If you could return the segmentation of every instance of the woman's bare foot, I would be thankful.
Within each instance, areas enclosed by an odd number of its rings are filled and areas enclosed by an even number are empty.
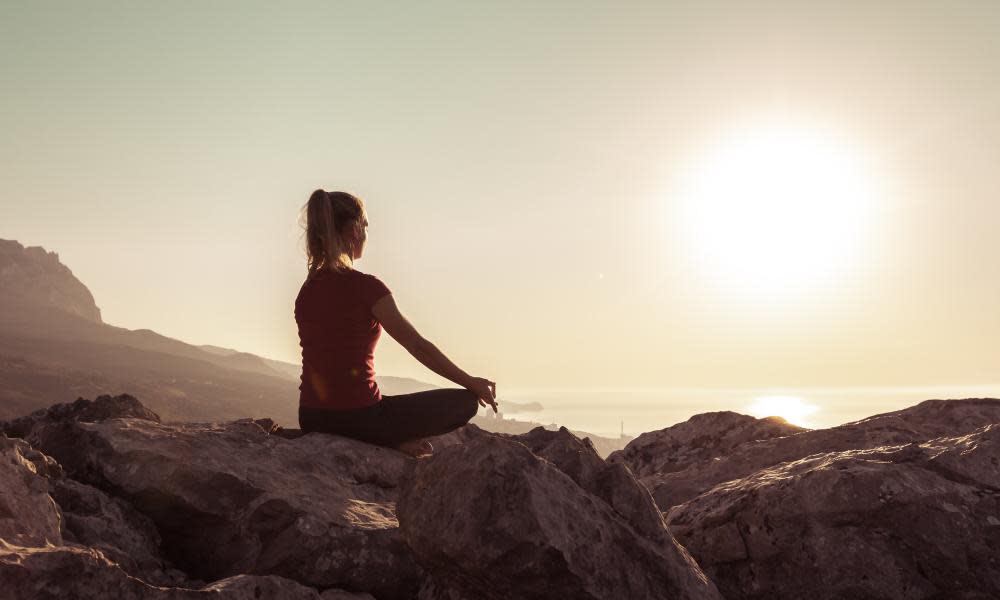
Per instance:
[[[417,439],[404,442],[396,446],[397,449],[414,457],[418,457],[430,455],[433,453],[433,447],[431,443],[424,439]]]

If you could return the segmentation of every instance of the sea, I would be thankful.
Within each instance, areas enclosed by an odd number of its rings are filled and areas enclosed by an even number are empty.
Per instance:
[[[560,425],[605,437],[636,436],[644,432],[658,430],[684,421],[696,414],[715,411],[733,411],[760,417],[775,415],[801,426],[812,428],[826,428],[909,407],[927,399],[1000,398],[1000,383],[975,385],[915,387],[760,388],[650,388],[524,389],[498,390],[498,405],[504,418],[536,422],[545,425]],[[504,400],[519,404],[539,403],[542,410],[522,410],[504,407]]]

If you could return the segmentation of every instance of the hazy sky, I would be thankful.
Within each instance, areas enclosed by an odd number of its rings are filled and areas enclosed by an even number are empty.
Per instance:
[[[1000,380],[1000,2],[836,2],[820,3],[574,2],[533,3],[1,2],[0,237],[53,250],[92,291],[107,323],[299,362],[299,349],[292,308],[306,269],[297,213],[314,187],[348,190],[366,199],[371,224],[366,256],[355,267],[381,277],[415,326],[467,371],[497,380],[501,387],[975,384]],[[377,372],[441,382],[385,335],[377,353]]]

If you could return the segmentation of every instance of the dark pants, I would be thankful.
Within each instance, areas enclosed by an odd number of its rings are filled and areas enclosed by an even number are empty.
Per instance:
[[[305,407],[299,407],[299,423],[303,433],[314,432],[326,432],[345,436],[383,446],[395,446],[405,441],[447,433],[467,423],[479,411],[478,399],[474,393],[466,389],[448,388],[391,396],[382,396],[382,400],[374,405],[358,409],[337,410]]]

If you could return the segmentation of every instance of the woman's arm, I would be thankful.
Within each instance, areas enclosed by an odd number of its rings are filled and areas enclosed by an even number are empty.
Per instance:
[[[387,294],[374,303],[372,307],[372,314],[381,324],[383,328],[415,358],[429,369],[441,376],[463,387],[468,388],[472,385],[472,377],[452,362],[432,343],[419,334],[409,321],[400,313],[392,295]]]

